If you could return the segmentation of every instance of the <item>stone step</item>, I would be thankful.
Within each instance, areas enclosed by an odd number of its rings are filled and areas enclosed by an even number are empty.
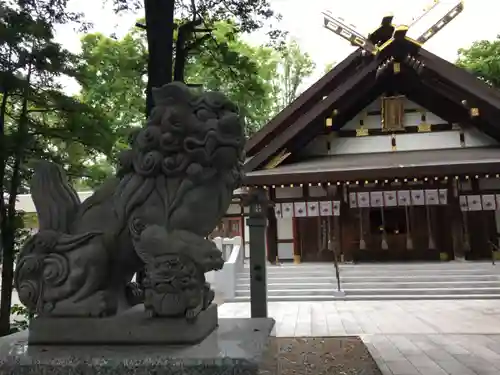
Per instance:
[[[274,289],[267,292],[268,296],[286,296],[284,295],[293,296],[316,295],[323,295],[325,296],[332,295],[337,289],[332,286],[328,287],[309,289]],[[250,290],[244,289],[238,289],[234,292],[236,296],[245,296],[250,295]]]
[[[420,289],[449,288],[481,288],[488,287],[495,288],[500,287],[500,281],[451,281],[429,282],[401,282],[397,281],[393,282],[355,282],[357,283],[342,282],[341,286],[343,290],[360,289],[412,289],[416,288]],[[298,281],[291,283],[272,282],[268,283],[268,290],[285,289],[320,289],[324,288],[337,287],[337,283],[333,280],[329,282],[321,282],[317,280],[309,280],[307,281]],[[237,290],[250,290],[250,283],[237,283]]]
[[[468,298],[472,296],[484,298],[500,298],[500,269],[488,263],[456,263],[383,264],[373,265],[341,265],[340,273],[342,290],[346,293],[345,300],[383,300]],[[329,300],[336,299],[337,282],[333,264],[326,264],[311,264],[272,266],[267,267],[268,300]],[[237,299],[250,298],[250,279],[249,270],[247,269],[238,275],[236,291]]]
[[[500,282],[500,275],[493,274],[455,275],[444,275],[439,274],[435,275],[415,275],[393,276],[341,276],[341,280],[343,283],[372,282],[447,282],[445,281],[454,282],[495,281]]]
[[[339,272],[351,274],[351,273],[370,274],[370,273],[403,272],[470,272],[474,273],[481,272],[500,273],[500,266],[490,266],[488,267],[482,267],[478,268],[470,267],[445,267],[441,268],[427,267],[414,268],[410,269],[399,267],[385,267],[369,269],[361,267],[349,268],[339,268]],[[300,267],[288,267],[266,268],[267,272],[276,274],[287,273],[293,274],[302,273],[320,273],[335,272],[334,266],[326,268]],[[243,272],[249,272],[250,268],[243,268]]]
[[[446,270],[415,270],[411,271],[397,270],[382,270],[375,272],[367,272],[357,271],[347,272],[341,271],[340,274],[343,277],[384,277],[407,276],[410,272],[412,276],[433,276],[438,275],[442,276],[446,275],[450,276],[481,275],[496,275],[500,276],[500,268],[497,273],[496,269],[484,270],[468,270],[448,269]],[[308,278],[313,277],[335,276],[335,269],[325,271],[296,271],[290,270],[282,272],[274,272],[268,269],[267,273],[268,277],[286,277],[293,278],[304,277]],[[238,274],[239,278],[249,277],[249,272],[242,272]]]
[[[453,295],[482,294],[484,295],[489,294],[496,294],[500,299],[500,287],[481,287],[477,288],[465,287],[441,288],[417,288],[389,288],[355,289],[353,288],[345,290],[346,294],[353,295],[426,295],[442,294]]]
[[[397,281],[393,282],[367,282],[363,283],[357,282],[353,283],[345,282],[341,283],[342,288],[346,290],[355,289],[412,289],[416,288],[421,289],[450,288],[483,288],[487,287],[494,288],[500,288],[500,281],[497,280],[493,281],[465,281],[439,281],[423,282],[419,281],[415,282],[401,282]]]
[[[451,268],[462,269],[482,269],[495,267],[491,262],[487,261],[483,262],[433,262],[425,263],[427,262],[403,263],[372,263],[350,264],[339,264],[339,268],[347,270],[352,269],[376,270],[381,269],[391,269],[396,268],[408,270],[427,268],[440,269],[447,269]],[[315,269],[327,269],[334,268],[334,262],[330,263],[307,263],[297,264],[287,263],[277,266],[268,264],[266,268],[270,269],[280,270],[287,269],[306,269],[310,268]],[[245,264],[245,268],[249,268],[249,264]]]
[[[384,263],[369,263],[353,264],[339,263],[339,268],[344,269],[364,269],[368,270],[375,269],[393,268],[410,269],[433,268],[445,269],[448,268],[467,268],[482,269],[496,266],[489,261],[485,261],[483,262],[418,262]],[[284,263],[277,266],[273,265],[267,264],[267,269],[305,269],[307,268],[322,269],[334,268],[334,262],[329,263],[304,263],[300,264]],[[247,269],[249,266],[249,262],[244,265]]]
[[[405,281],[439,281],[443,280],[458,281],[475,281],[489,280],[491,281],[500,280],[500,274],[485,274],[465,275],[467,274],[455,275],[437,274],[435,275],[393,275],[389,276],[385,275],[353,276],[340,275],[340,279],[344,282],[390,282],[394,280]],[[301,275],[292,276],[267,274],[267,281],[291,282],[290,283],[298,282],[302,280],[311,280],[311,277],[304,277]],[[314,276],[314,280],[336,280],[335,274],[330,273],[326,275],[320,275]],[[238,282],[250,282],[250,274],[240,274],[238,277]]]
[[[416,288],[394,289],[389,288],[353,289],[344,290],[347,295],[386,295],[390,296],[401,295],[421,295],[419,296],[440,294],[453,295],[457,295],[480,294],[484,295],[489,294],[496,294],[500,299],[500,287],[496,288],[495,287],[473,288],[462,287],[458,288]],[[292,296],[315,295],[328,295],[337,290],[333,285],[330,287],[303,289],[293,289],[289,288],[283,289],[268,289],[268,296]],[[250,289],[237,289],[235,295],[240,296],[250,295]]]
[[[348,295],[341,297],[317,295],[307,296],[268,296],[268,302],[284,302],[291,301],[295,302],[306,301],[373,301],[396,300],[455,300],[459,299],[464,300],[475,300],[500,299],[500,296],[489,294],[477,294],[461,295],[437,294],[435,295],[354,295]],[[225,302],[250,302],[250,296],[238,296],[230,301]]]
[[[345,283],[368,282],[433,282],[448,281],[452,282],[457,281],[469,282],[478,281],[500,281],[500,275],[424,275],[384,276],[341,276],[341,282]],[[268,283],[276,282],[281,283],[292,283],[311,282],[311,278],[267,275],[267,279]],[[336,278],[335,275],[330,274],[328,275],[315,276],[313,279],[318,282],[336,282]],[[238,276],[237,283],[250,283],[250,275]]]
[[[289,283],[268,283],[268,290],[291,289],[321,289],[336,288],[337,283],[329,282],[316,282],[316,280],[309,280],[309,281]],[[250,283],[237,283],[237,290],[250,290]]]

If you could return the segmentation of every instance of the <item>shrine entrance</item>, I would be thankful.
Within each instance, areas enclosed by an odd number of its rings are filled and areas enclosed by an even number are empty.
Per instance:
[[[296,231],[296,242],[300,252],[302,262],[334,262],[334,256],[333,247],[335,243],[335,239],[334,222],[333,217],[329,216],[322,217],[318,216],[316,217],[299,217],[295,219]]]
[[[350,225],[356,227],[357,241],[351,244],[351,253],[353,261],[368,262],[431,261],[450,260],[454,258],[450,206],[448,202],[448,190],[444,188],[382,191],[363,191],[350,193]]]

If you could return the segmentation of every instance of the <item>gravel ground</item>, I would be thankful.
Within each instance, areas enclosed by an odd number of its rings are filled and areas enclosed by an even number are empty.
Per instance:
[[[271,337],[269,349],[264,358],[260,375],[307,375],[383,375],[362,340],[358,337],[347,337],[283,338]]]

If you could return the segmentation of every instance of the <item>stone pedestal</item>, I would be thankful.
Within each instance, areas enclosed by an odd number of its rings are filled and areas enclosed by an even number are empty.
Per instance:
[[[183,318],[176,319],[155,317],[150,319],[144,310],[142,303],[119,315],[105,318],[57,318],[51,317],[34,319],[30,325],[28,343],[40,345],[133,345],[150,344],[177,345],[195,344],[199,343],[214,331],[218,324],[217,305],[213,304],[206,310],[202,311],[195,322],[189,323]]]
[[[243,374],[258,374],[263,355],[267,349],[269,337],[274,326],[274,320],[269,318],[256,318],[252,319],[220,319],[218,328],[199,344],[187,346],[157,345],[92,345],[80,346],[72,345],[56,346],[28,345],[28,331],[0,338],[0,375],[75,375],[79,374],[92,375],[145,375],[156,374],[160,375]]]

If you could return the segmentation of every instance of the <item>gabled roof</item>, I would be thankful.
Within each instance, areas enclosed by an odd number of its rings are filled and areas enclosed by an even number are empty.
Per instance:
[[[245,171],[250,172],[262,168],[275,156],[285,149],[292,153],[305,145],[325,129],[324,121],[336,109],[333,130],[339,129],[372,101],[382,94],[389,88],[393,88],[418,104],[426,108],[447,121],[473,124],[495,139],[500,140],[500,93],[466,71],[423,49],[415,42],[408,38],[401,37],[392,40],[375,56],[363,56],[361,50],[356,51],[326,75],[272,120],[253,137],[249,141],[247,151],[251,157],[245,164]],[[470,117],[470,108],[479,108],[479,117]],[[397,74],[393,73],[393,63],[400,63],[401,71]]]
[[[367,60],[362,57],[361,48],[352,53],[340,63],[338,64],[291,103],[280,112],[267,124],[258,131],[247,141],[245,149],[247,156],[252,156],[261,150],[271,139],[275,137],[291,125],[296,117],[303,113],[308,111],[319,101],[333,90],[355,72],[357,67]]]

